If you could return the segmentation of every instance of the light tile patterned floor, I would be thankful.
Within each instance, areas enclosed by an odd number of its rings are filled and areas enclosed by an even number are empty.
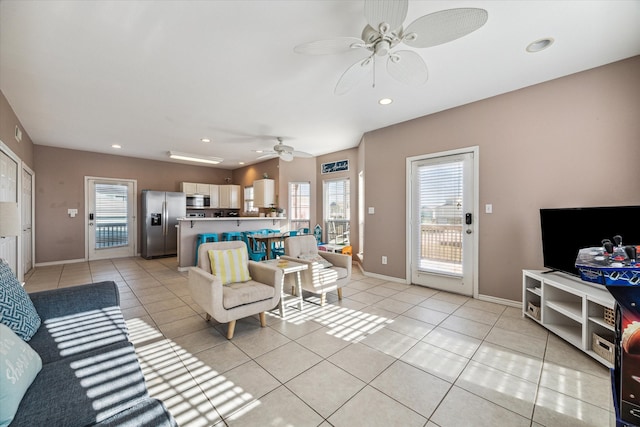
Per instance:
[[[521,310],[416,286],[411,286],[370,278],[354,273],[341,301],[329,294],[327,306],[320,307],[318,298],[308,293],[302,314],[292,303],[285,321],[274,311],[267,315],[268,327],[260,328],[257,316],[239,321],[232,341],[225,339],[226,325],[205,322],[203,312],[189,295],[186,273],[177,272],[175,258],[152,260],[128,258],[37,268],[27,276],[26,289],[30,292],[113,279],[120,287],[122,308],[151,394],[163,400],[181,426],[345,426],[441,426],[614,426],[608,373],[607,369],[533,322],[521,316]]]

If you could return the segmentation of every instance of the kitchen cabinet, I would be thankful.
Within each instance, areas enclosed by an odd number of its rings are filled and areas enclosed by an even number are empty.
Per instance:
[[[181,182],[181,191],[188,195],[192,195],[196,194],[200,195],[209,196],[210,194],[210,184],[199,183]]]
[[[209,198],[210,196],[209,203],[209,207],[212,208],[218,208],[220,207],[219,202],[219,185],[212,184],[210,185],[209,186]]]
[[[240,209],[240,185],[219,185],[219,208]]]
[[[197,193],[197,185],[196,183],[182,182],[180,188],[180,190],[188,195],[192,195]]]
[[[270,207],[275,204],[275,181],[271,179],[263,179],[261,180],[257,180],[253,182],[254,202],[254,206],[259,207],[266,208]]]
[[[201,194],[207,196],[210,194],[210,184],[196,183],[196,192],[197,194]]]

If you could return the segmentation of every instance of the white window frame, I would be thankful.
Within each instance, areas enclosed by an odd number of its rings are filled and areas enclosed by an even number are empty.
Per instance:
[[[288,190],[289,197],[288,206],[289,228],[293,231],[303,228],[307,228],[311,231],[311,183],[308,181],[295,181],[288,183]],[[300,203],[305,196],[308,200],[308,202],[306,207],[307,215],[298,217],[297,214],[300,210],[305,208],[303,205],[300,209],[297,209],[298,204],[295,199],[299,199]],[[308,195],[304,196],[302,190],[297,197],[295,192],[292,186],[303,186],[301,185],[307,186],[308,191]]]
[[[324,239],[329,243],[342,243],[349,244],[349,233],[351,218],[350,219],[351,203],[351,183],[349,178],[337,178],[339,179],[323,180],[323,207]],[[331,206],[334,201],[328,191],[329,188],[333,183],[344,182],[343,186],[344,194],[341,200],[335,200],[347,206],[343,209],[343,218],[338,218],[333,216],[331,210]],[[342,223],[341,230],[334,230],[337,234],[332,238],[334,231],[328,228]],[[342,235],[341,240],[336,236]]]
[[[259,208],[254,206],[254,186],[246,186],[243,191],[244,209],[245,212],[258,212]]]

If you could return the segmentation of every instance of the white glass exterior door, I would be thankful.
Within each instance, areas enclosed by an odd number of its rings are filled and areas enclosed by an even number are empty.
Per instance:
[[[410,163],[411,187],[410,203],[411,215],[410,222],[411,282],[437,289],[473,296],[476,259],[475,227],[474,152],[463,153],[418,159]]]

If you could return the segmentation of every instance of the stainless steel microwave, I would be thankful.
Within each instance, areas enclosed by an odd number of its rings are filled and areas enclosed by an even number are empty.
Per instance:
[[[187,207],[200,208],[202,208],[209,205],[209,197],[207,197],[203,195],[188,195],[186,198],[186,203]]]

